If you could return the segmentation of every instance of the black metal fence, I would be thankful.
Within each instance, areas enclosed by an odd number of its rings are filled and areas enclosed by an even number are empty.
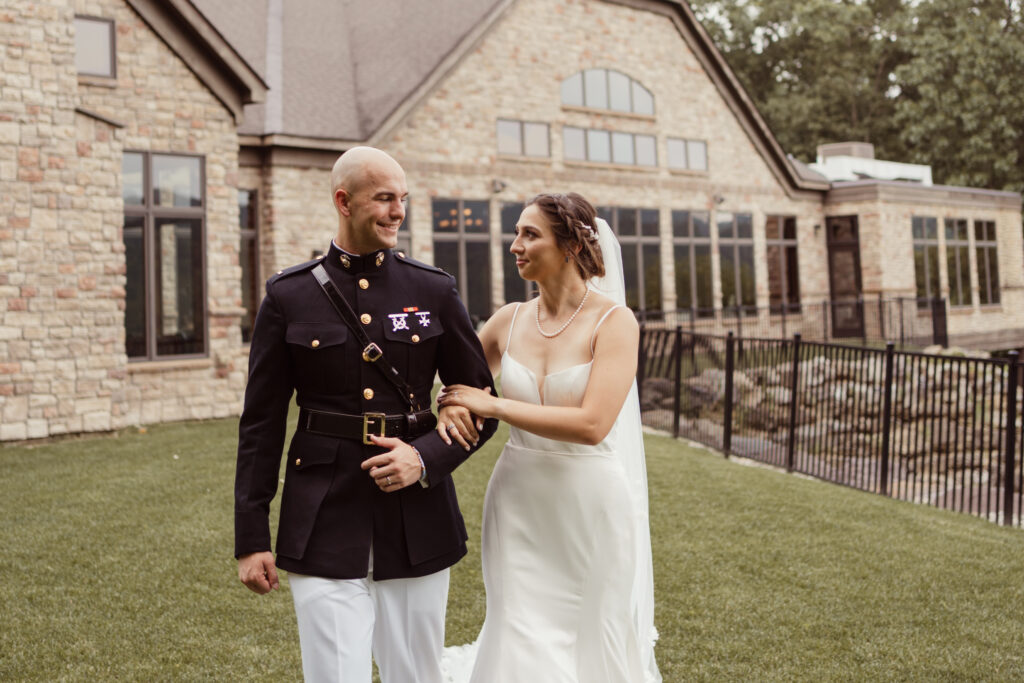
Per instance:
[[[788,340],[693,334],[682,327],[642,326],[639,377],[643,423],[724,451],[862,490],[984,517],[1010,525],[1021,525],[1023,441],[1020,422],[1019,356],[1013,351],[1007,359],[944,356],[897,350],[892,342],[883,349],[805,341],[799,334]]]
[[[878,298],[840,300],[827,300],[811,303],[778,305],[766,307],[740,306],[720,308],[688,308],[671,310],[637,311],[638,319],[652,329],[681,327],[691,334],[724,335],[731,331],[738,338],[787,338],[799,333],[805,340],[830,341],[838,340],[844,343],[883,343],[890,340],[902,348],[932,345],[948,346],[948,334],[945,298],[918,299],[906,297]]]

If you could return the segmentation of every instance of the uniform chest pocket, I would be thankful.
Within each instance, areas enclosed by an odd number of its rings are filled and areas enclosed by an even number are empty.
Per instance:
[[[296,387],[299,391],[312,392],[319,394],[335,391],[349,375],[347,367],[352,360],[346,356],[354,356],[350,351],[352,335],[343,322],[334,323],[314,322],[290,322],[286,328],[285,337],[295,372]]]
[[[406,377],[408,382],[414,386],[427,382],[432,382],[436,366],[437,345],[445,330],[439,320],[430,320],[428,325],[421,325],[415,320],[407,326],[396,329],[391,325],[384,326],[383,335],[386,341],[386,354],[394,366]]]
[[[348,329],[343,323],[327,324],[320,322],[295,322],[288,325],[285,338],[287,343],[305,348],[312,351],[316,351],[344,344],[350,334]]]

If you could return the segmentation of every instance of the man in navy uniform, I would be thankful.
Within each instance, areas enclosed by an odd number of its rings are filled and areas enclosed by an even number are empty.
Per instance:
[[[384,683],[439,683],[449,568],[465,554],[467,536],[450,473],[473,452],[443,442],[432,428],[437,423],[429,408],[435,371],[444,383],[494,388],[486,359],[451,275],[394,251],[408,196],[404,171],[394,159],[380,150],[358,146],[341,155],[330,174],[333,199],[340,225],[326,256],[282,271],[268,281],[253,331],[244,406],[240,422],[235,494],[236,554],[241,582],[260,595],[278,587],[277,568],[288,570],[298,622],[304,674],[307,681],[371,681],[371,650]],[[294,390],[300,410],[299,424],[288,450],[275,558],[270,551],[269,506],[277,488],[289,403]],[[319,280],[325,272],[355,313],[347,325]],[[384,376],[374,344],[397,373],[397,384]],[[497,421],[487,420],[477,445],[493,434]],[[372,342],[369,352],[359,339],[364,335]],[[395,386],[405,382],[409,398]]]

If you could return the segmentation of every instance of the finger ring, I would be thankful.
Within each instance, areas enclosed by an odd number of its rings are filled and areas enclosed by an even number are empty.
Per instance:
[[[459,393],[459,391],[454,391],[452,394],[452,396],[457,396]]]
[[[456,429],[454,423],[448,423],[448,427],[447,425],[448,430],[453,431]]]
[[[392,483],[389,476],[388,476],[385,477],[387,487],[388,486],[392,485]]]

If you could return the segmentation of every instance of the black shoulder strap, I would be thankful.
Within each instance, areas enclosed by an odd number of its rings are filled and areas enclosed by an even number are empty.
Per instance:
[[[356,314],[331,279],[321,263],[312,269],[312,273],[342,320],[349,328],[363,347],[362,356],[363,360],[373,364],[398,391],[414,413],[420,408],[414,402],[414,393],[395,368],[384,358],[383,353],[379,346],[371,341],[356,318]]]

